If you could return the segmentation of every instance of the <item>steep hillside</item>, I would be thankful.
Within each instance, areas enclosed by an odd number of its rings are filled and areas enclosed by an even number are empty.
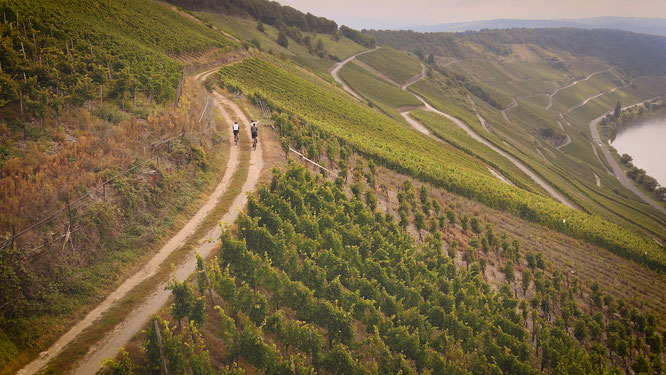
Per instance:
[[[380,210],[377,202],[386,203],[371,187],[375,169],[357,158],[354,169],[359,171],[349,187],[340,176],[333,182],[312,175],[301,166],[290,165],[285,172],[275,171],[272,181],[248,201],[248,213],[238,218],[236,231],[222,234],[220,255],[205,267],[201,263],[197,289],[185,284],[173,283],[174,303],[136,340],[133,348],[108,365],[110,369],[132,368],[143,374],[160,368],[158,333],[169,350],[163,357],[169,368],[178,371],[191,366],[206,374],[219,367],[225,375],[262,372],[276,374],[305,373],[346,374],[415,374],[425,372],[453,374],[484,374],[490,369],[499,374],[528,374],[552,372],[565,374],[602,373],[609,368],[616,372],[630,362],[633,368],[660,367],[661,335],[656,328],[661,319],[652,313],[642,314],[626,305],[624,300],[616,301],[594,282],[588,290],[578,279],[549,268],[541,254],[524,249],[518,240],[497,232],[492,225],[459,213],[451,202],[431,198],[427,186],[416,187],[407,179],[397,193],[399,217]],[[625,354],[607,357],[605,345]],[[615,348],[633,345],[634,340],[641,341],[636,351]],[[423,241],[414,241],[415,232],[427,234]],[[641,353],[651,350],[650,363]],[[181,326],[182,318],[189,320],[189,326]],[[186,351],[190,337],[194,345]]]
[[[378,43],[423,55],[433,54],[440,56],[448,56],[460,59],[506,57],[511,55],[513,45],[534,45],[555,54],[565,52],[577,57],[590,56],[619,67],[633,75],[662,75],[666,73],[666,69],[662,63],[666,58],[666,37],[640,34],[616,30],[587,30],[568,28],[558,29],[519,29],[497,30],[462,33],[418,33],[411,31],[368,30],[368,33],[376,38]]]
[[[144,261],[200,203],[200,195],[212,190],[228,154],[222,146],[225,139],[202,89],[184,76],[184,67],[175,57],[213,51],[220,58],[237,47],[236,43],[181,15],[150,1],[3,1],[0,7],[4,15],[2,24],[0,112],[0,234],[0,362],[1,374],[17,370],[103,299],[118,281],[136,270],[137,262]]]
[[[0,200],[0,374],[23,373],[107,373],[238,374],[616,374],[663,373],[666,276],[666,207],[617,177],[614,155],[602,142],[627,119],[663,106],[666,91],[664,39],[614,31],[528,30],[450,34],[372,31],[366,34],[266,0],[82,1],[4,1],[0,58]],[[259,119],[259,143],[252,147],[247,124]],[[242,124],[238,144],[229,125],[236,120]]]
[[[613,108],[617,102],[629,105],[651,100],[666,93],[666,78],[662,77],[664,38],[607,30],[575,30],[571,29],[537,30],[520,29],[458,34],[450,33],[435,33],[421,34],[408,31],[370,31],[382,42],[416,53],[428,67],[427,78],[410,86],[409,90],[424,98],[436,108],[462,120],[479,135],[521,160],[585,211],[642,230],[662,240],[666,235],[666,210],[654,195],[645,199],[610,175],[607,161],[600,158],[599,142],[591,131],[591,121]]]

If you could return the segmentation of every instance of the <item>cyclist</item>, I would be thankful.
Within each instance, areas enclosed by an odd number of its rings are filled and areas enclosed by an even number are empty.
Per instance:
[[[235,144],[239,143],[238,142],[239,130],[239,124],[235,121],[233,125],[233,129],[234,139]]]
[[[252,140],[253,144],[253,148],[256,149],[256,146],[258,138],[258,131],[257,122],[254,120],[252,120],[250,128],[251,132]]]

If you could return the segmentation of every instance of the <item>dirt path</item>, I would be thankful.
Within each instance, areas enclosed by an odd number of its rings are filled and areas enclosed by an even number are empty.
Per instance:
[[[598,175],[593,171],[592,172],[595,178],[596,185],[599,187],[601,187],[601,181]]]
[[[476,115],[482,127],[485,131],[490,132],[490,131],[485,120],[479,113],[476,108],[475,103],[469,94],[467,94],[467,98],[470,103],[472,108]]]
[[[639,198],[654,208],[662,214],[666,216],[666,208],[655,201],[634,185],[626,176],[611,154],[607,147],[604,147],[597,128],[597,125],[602,118],[613,110],[604,113],[590,122],[588,126],[593,138],[599,145],[606,160],[611,167],[613,173],[620,183],[627,189],[634,193]],[[641,103],[623,107],[623,110],[640,104]]]
[[[467,133],[470,137],[483,144],[507,159],[526,174],[554,198],[570,208],[576,209],[576,207],[572,204],[561,194],[548,184],[535,173],[516,158],[512,156],[478,134],[473,130],[469,126],[459,119],[436,109],[432,106],[422,97],[414,93],[412,93],[418,100],[422,102],[426,110],[433,112],[445,117],[453,122]],[[409,117],[409,111],[405,111],[400,113],[406,121],[418,131],[429,136],[430,132],[425,127]],[[421,62],[422,70],[420,76],[402,87],[403,90],[407,90],[410,85],[424,78],[426,67]],[[347,87],[347,91],[355,97],[361,97],[342,82],[336,73],[333,77],[336,81]],[[355,55],[336,65],[336,72],[345,64],[353,59]],[[502,177],[500,180],[508,181],[508,179]],[[482,120],[482,127],[486,121]],[[477,113],[481,121],[482,117]],[[472,97],[469,97],[470,102]]]
[[[564,128],[562,124],[559,120],[556,120],[557,123],[561,130],[565,133],[566,137],[566,141],[562,144],[558,146],[555,147],[558,149],[559,149],[571,143],[572,140],[569,134]]]
[[[225,191],[237,166],[237,150],[232,148],[227,163],[226,169],[222,179],[208,199],[195,215],[188,221],[178,233],[174,236],[136,273],[129,278],[108,296],[96,307],[91,311],[78,323],[62,336],[36,359],[31,362],[18,372],[19,375],[34,374],[47,363],[61,352],[64,347],[68,344],[79,334],[87,328],[113,305],[117,301],[124,297],[130,290],[143,281],[156,274],[162,264],[172,252],[179,248],[184,244],[188,237],[207,216],[214,207],[217,201]]]
[[[589,79],[595,75],[607,72],[615,68],[613,67],[612,67],[605,70],[594,72],[587,76],[583,79],[575,81],[572,83],[566,86],[560,87],[553,92],[552,94],[548,94],[549,99],[549,103],[545,108],[545,109],[549,109],[552,105],[552,100],[553,96],[557,94],[560,91],[571,87],[581,82],[589,80]]]
[[[226,169],[222,179],[208,199],[195,215],[188,221],[178,233],[174,236],[136,273],[124,282],[78,323],[62,336],[45,352],[18,372],[20,375],[37,373],[41,368],[57,355],[82,332],[92,324],[135,287],[145,280],[156,274],[169,255],[183,245],[188,238],[215,207],[219,199],[228,188],[232,177],[238,166],[238,147],[230,147]],[[93,374],[98,370],[103,359],[114,356],[120,348],[137,332],[144,327],[150,316],[161,308],[169,297],[170,292],[164,290],[165,284],[161,284],[151,295],[147,301],[128,315],[129,318],[116,327],[113,332],[107,335],[104,342],[93,347],[74,373],[79,374]],[[256,185],[263,162],[263,155],[260,147],[251,156],[251,169],[241,194],[236,199],[222,221],[232,222],[245,201],[245,192],[250,191]],[[196,265],[195,258],[191,258],[177,269],[177,278],[182,279],[191,273]],[[224,102],[230,105],[245,122],[249,123],[234,103],[218,95],[212,99],[224,115],[226,114],[220,104]],[[198,252],[203,256],[208,254],[214,245],[207,242],[199,246]],[[196,78],[202,80],[217,70],[212,69],[196,75]],[[214,231],[220,231],[218,226],[207,235],[205,239],[218,237]],[[232,136],[230,127],[228,129],[230,140]]]
[[[338,75],[338,71],[347,63],[356,57],[360,55],[374,51],[380,48],[379,45],[373,49],[360,52],[351,56],[344,60],[333,65],[329,71],[335,81],[342,85],[343,89],[353,96],[362,101],[365,102],[365,99],[363,98],[347,85]]]
[[[512,97],[512,103],[506,108],[500,111],[503,117],[507,122],[511,124],[512,123],[508,117],[506,113],[508,111],[514,108],[518,105],[518,102],[516,98],[514,97]]]
[[[78,374],[94,374],[101,369],[101,362],[107,358],[114,357],[122,346],[129,342],[132,337],[147,325],[151,317],[165,305],[171,295],[171,291],[165,289],[168,282],[164,282],[156,288],[147,300],[141,305],[128,314],[128,318],[124,321],[111,333],[105,337],[104,341],[92,348],[73,373]],[[259,147],[251,152],[250,165],[247,178],[240,193],[235,198],[228,210],[220,220],[223,225],[228,225],[234,222],[240,212],[246,204],[248,193],[254,190],[258,182],[263,165],[263,149]],[[214,103],[222,114],[226,122],[232,122],[232,117],[224,106],[230,107],[236,117],[240,118],[243,123],[249,124],[249,120],[236,104],[215,91],[214,96]],[[194,250],[205,259],[218,245],[217,239],[221,236],[222,230],[220,226],[215,226],[199,243]],[[196,271],[196,259],[193,252],[186,262],[177,267],[174,275],[177,280],[182,281]],[[238,147],[232,146],[231,150],[235,150],[238,155]],[[228,134],[232,136],[230,129]]]
[[[613,175],[613,172],[610,170],[608,168],[603,162],[599,155],[599,154],[596,147],[595,146],[592,142],[590,142],[590,146],[591,146],[594,153],[597,159],[602,166],[609,175]]]

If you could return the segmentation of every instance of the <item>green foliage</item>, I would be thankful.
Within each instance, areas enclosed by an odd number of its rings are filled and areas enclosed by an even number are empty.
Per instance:
[[[187,281],[179,282],[176,279],[172,279],[167,288],[171,290],[173,295],[175,296],[175,300],[171,310],[173,318],[180,322],[184,318],[192,315],[192,311],[195,306],[195,299],[194,294],[190,285]]]
[[[635,76],[647,74],[656,75],[665,74],[662,61],[666,60],[666,43],[662,38],[617,30],[587,30],[571,28],[549,29],[537,29],[517,28],[509,30],[485,30],[467,33],[417,33],[409,31],[372,30],[368,33],[375,37],[378,43],[402,50],[419,51],[423,54],[431,53],[438,56],[453,56],[460,59],[473,58],[483,58],[487,56],[507,56],[512,53],[511,44],[532,44],[549,51],[560,51],[577,56],[588,56],[608,62],[612,66],[618,66]]]
[[[418,59],[404,52],[393,49],[389,47],[383,47],[379,49],[359,56],[357,58],[371,66],[394,81],[400,84],[404,83],[410,78],[420,73],[421,69]]]
[[[291,27],[304,32],[318,32],[332,34],[337,33],[337,25],[335,21],[320,17],[315,16],[310,13],[306,14],[290,6],[283,6],[276,2],[264,0],[246,0],[242,1],[226,0],[169,0],[170,3],[189,9],[204,9],[233,14],[241,16],[250,16],[258,21],[257,28],[262,32],[259,25],[263,27],[262,22],[279,28]]]
[[[281,46],[285,48],[287,48],[289,43],[286,32],[282,30],[280,30],[276,42]]]
[[[346,64],[339,72],[340,77],[355,91],[381,109],[391,117],[399,121],[403,120],[397,110],[398,107],[405,106],[417,106],[421,104],[413,95],[374,76],[355,64]]]
[[[58,1],[31,0],[26,2],[8,0],[0,7],[7,19],[0,29],[5,44],[2,50],[2,72],[0,82],[4,88],[0,104],[3,108],[9,105],[21,107],[34,117],[44,117],[48,111],[60,112],[65,105],[80,105],[90,99],[99,99],[101,86],[103,95],[124,98],[127,93],[141,93],[160,103],[172,99],[182,74],[181,65],[166,55],[186,52],[193,52],[213,46],[228,50],[235,45],[220,35],[166,8],[144,0],[137,1],[117,0],[101,3],[78,0]],[[120,116],[106,109],[99,113],[100,117],[115,121]],[[17,15],[15,19],[6,15]]]
[[[118,360],[107,359],[102,362],[102,367],[107,367],[110,371],[109,373],[113,375],[128,375],[133,374],[134,366],[129,357],[129,353],[122,348],[121,347]]]

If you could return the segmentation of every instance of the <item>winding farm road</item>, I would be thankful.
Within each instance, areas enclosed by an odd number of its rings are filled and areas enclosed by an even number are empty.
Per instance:
[[[598,74],[604,73],[609,71],[613,69],[615,67],[612,67],[605,70],[599,71],[592,73],[584,78],[576,81],[566,86],[561,87],[557,89],[552,93],[548,95],[549,99],[549,103],[545,108],[545,109],[549,109],[552,105],[552,100],[553,96],[557,94],[560,91],[571,87],[581,82],[589,80],[592,77]]]
[[[424,106],[426,110],[436,113],[448,119],[453,122],[467,133],[472,138],[488,147],[500,155],[506,158],[545,190],[554,198],[570,208],[576,209],[576,207],[572,204],[561,194],[552,187],[516,158],[499,148],[478,134],[462,121],[457,118],[438,110],[431,105],[422,97],[412,92],[412,93]],[[406,121],[418,131],[429,136],[430,132],[425,127],[409,117],[409,111],[405,111],[400,113]],[[421,63],[422,70],[418,78],[411,80],[400,88],[407,90],[410,85],[424,78],[426,67]],[[332,76],[337,82],[349,88],[351,94],[356,97],[360,97],[336,75]],[[352,56],[336,66],[336,72],[345,64],[353,59],[356,56]],[[508,182],[506,178],[499,176],[500,180]],[[495,170],[493,174],[498,174]]]
[[[512,97],[512,103],[506,108],[500,111],[503,117],[507,122],[511,124],[512,123],[508,117],[506,113],[507,111],[512,109],[516,107],[518,104],[518,102],[516,98],[514,97]]]
[[[627,189],[634,193],[638,197],[664,215],[666,215],[666,208],[655,201],[635,186],[624,173],[611,154],[607,147],[602,146],[601,149],[606,160],[611,167],[613,173],[619,182]],[[604,145],[600,141],[600,137],[597,126],[601,119],[613,110],[604,113],[590,122],[588,126],[593,138],[600,145]],[[626,106],[621,109],[624,109],[633,107],[639,104],[633,104],[635,105]]]
[[[373,49],[360,52],[349,57],[342,61],[335,64],[331,67],[329,71],[332,76],[336,82],[342,85],[343,89],[353,96],[360,100],[365,102],[365,99],[358,94],[341,79],[338,74],[339,70],[346,64],[358,56],[364,54],[374,51],[380,48],[380,46],[377,46]]]
[[[476,107],[475,103],[469,94],[467,94],[467,98],[470,103],[472,108],[476,115],[482,127],[485,131],[490,132],[490,131],[485,120],[479,113]]]
[[[42,355],[27,365],[17,373],[21,375],[37,373],[52,359],[62,352],[64,348],[86,329],[91,326],[119,300],[125,297],[135,287],[157,273],[172,252],[179,249],[215,207],[220,197],[228,190],[232,177],[238,168],[239,158],[238,147],[230,147],[226,169],[222,179],[200,210],[187,222],[179,232],[166,243],[145,266],[123,283],[83,319],[66,333]],[[144,302],[126,315],[126,319],[116,326],[114,330],[105,335],[101,341],[90,347],[88,354],[75,366],[74,374],[94,374],[101,369],[101,362],[107,358],[114,357],[123,345],[127,344],[133,336],[146,326],[153,314],[159,311],[167,302],[171,294],[170,290],[165,290],[167,283],[163,281]],[[248,175],[240,193],[236,197],[227,211],[221,219],[222,223],[232,223],[247,202],[247,193],[253,190],[258,182],[263,163],[263,154],[260,146],[251,155]],[[221,235],[221,228],[216,226],[201,239],[194,250],[205,259],[217,245],[213,240]],[[244,123],[250,123],[235,103],[216,92],[213,100],[228,124],[233,121],[222,104],[229,106]],[[196,261],[193,251],[185,262],[177,267],[174,276],[179,280],[183,280],[196,271]],[[213,69],[195,76],[195,78],[202,81],[218,69]],[[227,127],[229,139],[233,137],[230,127]]]

